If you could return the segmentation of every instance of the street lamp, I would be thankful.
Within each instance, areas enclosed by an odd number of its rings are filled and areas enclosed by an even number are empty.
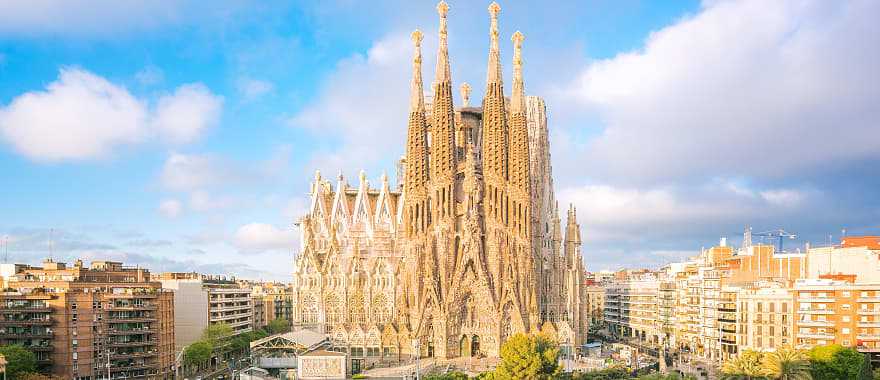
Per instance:
[[[420,340],[416,338],[417,339],[412,339],[412,346],[415,354],[416,360],[416,380],[420,380]]]

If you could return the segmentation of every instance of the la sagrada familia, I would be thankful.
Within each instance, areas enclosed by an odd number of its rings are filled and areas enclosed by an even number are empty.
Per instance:
[[[587,334],[588,324],[580,234],[574,209],[570,207],[564,232],[553,190],[545,104],[541,98],[524,95],[521,52],[524,36],[517,31],[513,36],[513,80],[509,99],[504,93],[498,31],[498,3],[491,3],[490,11],[490,44],[485,94],[480,108],[468,105],[469,85],[461,85],[462,107],[455,107],[447,41],[447,4],[441,1],[437,7],[440,17],[437,61],[430,105],[425,100],[422,77],[421,32],[413,31],[414,55],[405,157],[401,159],[398,183],[393,188],[384,174],[378,187],[372,187],[362,171],[357,186],[351,186],[341,174],[334,184],[317,173],[311,187],[311,209],[300,219],[301,249],[294,263],[294,326],[323,330],[338,346],[347,347],[352,357],[379,358],[423,357],[498,356],[502,343],[516,332],[551,334],[568,351],[582,343]]]

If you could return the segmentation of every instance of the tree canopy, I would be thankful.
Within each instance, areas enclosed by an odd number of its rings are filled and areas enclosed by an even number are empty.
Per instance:
[[[225,323],[220,323],[218,324],[210,325],[206,327],[203,331],[201,339],[211,343],[212,345],[217,346],[220,341],[229,337],[234,333],[234,331],[231,326]]]
[[[562,371],[558,364],[559,348],[553,340],[542,335],[536,335],[516,334],[506,341],[501,348],[501,361],[495,371],[496,378],[509,379],[551,379]]]
[[[854,349],[836,345],[818,346],[810,350],[808,354],[811,365],[811,372],[813,380],[851,379],[871,379],[870,364],[868,358]]]
[[[269,323],[266,327],[266,329],[270,335],[278,334],[283,333],[290,331],[290,323],[286,319],[278,318],[280,319],[275,319],[269,322]]]
[[[0,355],[3,355],[7,361],[6,368],[8,378],[12,379],[16,379],[30,372],[35,372],[37,367],[37,361],[34,353],[19,345],[7,345],[5,346],[0,346]]]
[[[211,359],[213,353],[214,347],[212,343],[206,340],[201,340],[188,345],[184,351],[184,364],[187,366],[195,366],[206,362]]]

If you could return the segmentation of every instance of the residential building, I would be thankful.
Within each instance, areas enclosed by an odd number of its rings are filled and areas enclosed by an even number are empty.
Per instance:
[[[41,267],[18,265],[14,274],[6,273],[5,281],[7,288],[0,296],[0,328],[3,342],[16,342],[28,347],[37,354],[41,367],[58,376],[73,379],[120,378],[135,379],[162,379],[171,377],[174,360],[174,323],[173,293],[162,289],[159,283],[151,282],[149,271],[143,268],[127,267],[118,262],[94,260],[88,268],[79,260],[70,268],[65,263],[46,260]]]
[[[228,279],[221,276],[210,276],[194,273],[166,272],[155,277],[161,284],[163,288],[173,290],[176,294],[174,307],[176,312],[174,322],[176,326],[175,344],[176,350],[181,350],[186,346],[198,340],[207,326],[224,323],[229,325],[233,330],[234,335],[252,331],[254,326],[253,317],[254,313],[251,296],[251,289],[241,285],[233,279]]]

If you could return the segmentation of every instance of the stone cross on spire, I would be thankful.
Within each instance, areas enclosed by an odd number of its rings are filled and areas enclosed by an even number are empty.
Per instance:
[[[469,107],[469,96],[471,92],[471,86],[467,83],[463,83],[460,87],[460,94],[462,99],[463,105],[461,106],[465,107]]]
[[[422,57],[421,54],[421,42],[423,38],[423,33],[417,29],[411,33],[411,37],[414,44],[413,75],[411,86],[411,91],[410,112],[417,112],[424,111],[424,103],[423,88],[421,70]]]

